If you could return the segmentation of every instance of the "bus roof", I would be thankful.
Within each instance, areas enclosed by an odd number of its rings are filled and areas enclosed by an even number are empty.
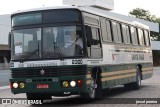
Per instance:
[[[132,22],[127,22],[129,21],[122,20],[118,18],[111,16],[109,11],[104,10],[92,7],[87,7],[89,6],[84,7],[72,6],[53,6],[55,7],[51,6],[53,7],[44,7],[31,9],[19,11],[15,12],[10,15],[12,15],[20,13],[29,12],[40,11],[45,10],[60,9],[77,9],[81,11],[86,12],[97,15],[111,19],[122,22],[128,24],[135,26],[141,27],[146,29],[150,29],[149,28],[148,26],[136,21]]]

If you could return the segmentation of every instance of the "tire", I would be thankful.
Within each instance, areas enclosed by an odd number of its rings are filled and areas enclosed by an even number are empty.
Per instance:
[[[97,80],[96,77],[96,73],[94,72],[93,76],[91,78],[91,82],[89,90],[89,92],[85,94],[83,94],[80,96],[87,98],[93,99],[98,98],[102,98],[102,88],[100,76],[100,72],[98,72],[97,76]]]
[[[133,89],[137,90],[140,89],[141,85],[141,75],[139,67],[137,70],[136,77],[136,82],[132,83],[132,85]]]
[[[137,68],[136,77],[136,81],[132,83],[125,84],[124,86],[127,90],[130,89],[128,90],[132,89],[130,90],[136,90],[140,89],[141,85],[141,73],[139,68]]]

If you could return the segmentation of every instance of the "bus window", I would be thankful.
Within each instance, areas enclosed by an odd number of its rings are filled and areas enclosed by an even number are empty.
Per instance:
[[[89,55],[87,56],[94,58],[98,58],[102,57],[102,51],[100,43],[100,40],[99,29],[95,27],[86,26],[85,29],[86,27],[86,31],[87,41],[88,53]]]
[[[90,24],[98,26],[99,24],[99,20],[93,17],[85,16],[84,18],[84,22],[88,24]]]
[[[106,24],[107,34],[107,41],[112,42],[112,41],[111,28],[110,29],[111,24],[110,26],[110,21],[106,20]]]
[[[117,28],[118,36],[117,34],[118,39],[117,43],[122,43],[122,39],[121,30],[121,24],[119,23],[117,23]]]
[[[110,25],[110,21],[105,19],[106,18],[101,18],[101,26],[102,36],[102,40],[105,42],[112,42],[112,38]]]
[[[146,46],[150,46],[150,39],[148,33],[148,31],[146,30],[144,30],[144,35],[146,43]]]
[[[130,44],[131,42],[131,36],[129,30],[129,26],[126,26],[127,38],[127,43]]]
[[[98,29],[94,27],[92,27],[92,35],[93,41],[93,45],[98,45],[100,43],[99,38],[99,36]]]
[[[144,44],[144,37],[142,29],[138,28],[138,32],[139,42],[140,45],[144,46],[145,42]]]
[[[123,24],[122,25],[122,31],[123,39],[125,44],[130,44],[130,38],[129,27]]]
[[[132,43],[135,45],[138,45],[138,41],[137,36],[136,27],[135,29],[132,25],[130,28],[131,34]]]
[[[120,30],[120,24],[116,23],[117,22],[112,21],[112,32],[114,40],[116,43],[122,43],[122,40]]]

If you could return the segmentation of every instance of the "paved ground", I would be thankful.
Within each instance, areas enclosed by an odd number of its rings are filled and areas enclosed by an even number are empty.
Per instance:
[[[104,93],[104,98],[102,99],[91,100],[87,99],[79,99],[79,97],[75,96],[70,97],[66,98],[54,98],[51,100],[49,100],[45,101],[45,103],[41,105],[4,105],[0,105],[0,107],[44,107],[59,106],[64,107],[62,106],[83,107],[107,107],[129,107],[127,106],[134,107],[147,107],[159,107],[160,105],[156,104],[122,104],[105,104],[106,102],[110,100],[114,103],[117,103],[119,100],[124,101],[126,100],[127,102],[129,101],[133,102],[134,100],[135,102],[136,103],[136,99],[138,100],[137,101],[141,100],[137,98],[153,98],[151,100],[155,100],[160,102],[160,73],[160,68],[156,67],[158,68],[154,68],[154,74],[152,78],[145,80],[142,81],[142,86],[140,90],[125,90],[123,86],[119,86],[111,89]],[[0,92],[0,98],[26,98],[24,94],[13,95],[10,91],[10,89],[1,89]],[[150,99],[145,99],[145,101],[149,101]],[[129,99],[131,98],[135,98],[135,99]],[[159,99],[153,99],[155,98],[159,98]],[[110,98],[112,99],[107,99]],[[113,99],[114,98],[116,99]],[[82,103],[84,104],[81,104]],[[70,105],[71,104],[73,105]]]
[[[4,86],[8,86],[9,84],[9,79],[11,75],[11,71],[9,70],[0,70],[0,87]]]

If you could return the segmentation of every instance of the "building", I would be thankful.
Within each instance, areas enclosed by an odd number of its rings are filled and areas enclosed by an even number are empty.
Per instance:
[[[131,22],[132,22],[136,21],[146,25],[149,26],[151,32],[156,32],[158,36],[159,34],[159,24],[143,20],[127,16],[116,13],[111,12],[114,8],[114,0],[64,0],[63,3],[69,5],[83,6],[91,10],[93,10],[101,13],[106,14],[109,16],[115,17],[119,19],[124,20]],[[10,51],[8,43],[8,35],[11,30],[11,22],[10,15],[0,15],[0,69],[4,68],[5,67],[4,63],[7,61],[8,63],[10,60]],[[151,43],[153,51],[153,58],[154,64],[155,66],[160,65],[160,41],[151,41]],[[83,2],[84,1],[86,2]]]
[[[10,51],[8,43],[8,35],[11,30],[11,24],[10,15],[8,14],[4,15],[0,15],[0,69],[2,69],[6,68],[6,67],[5,63],[10,61]]]

